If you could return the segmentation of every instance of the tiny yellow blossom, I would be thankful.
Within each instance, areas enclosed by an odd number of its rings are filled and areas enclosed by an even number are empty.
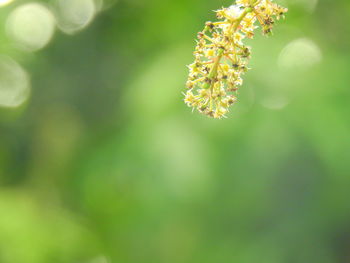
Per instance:
[[[221,119],[219,118],[225,117],[226,112],[227,114],[227,109],[223,107],[220,107],[216,108],[216,109],[214,113],[214,116],[212,117],[216,118]]]
[[[213,49],[209,49],[208,51],[207,49],[206,55],[207,57],[211,57],[215,55],[215,53]]]

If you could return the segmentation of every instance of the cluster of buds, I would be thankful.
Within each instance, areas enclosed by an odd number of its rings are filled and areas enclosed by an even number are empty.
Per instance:
[[[186,85],[188,90],[185,95],[185,103],[190,107],[196,108],[202,113],[210,117],[217,118],[223,118],[228,111],[229,107],[237,101],[237,94],[239,87],[243,84],[242,76],[248,69],[248,63],[251,53],[250,48],[242,43],[244,38],[253,38],[257,22],[261,25],[263,34],[268,35],[272,33],[272,28],[276,19],[280,19],[288,10],[268,0],[236,0],[236,4],[216,11],[218,22],[207,22],[203,31],[198,33],[197,45],[194,53],[195,57],[195,62],[189,65],[189,76]]]

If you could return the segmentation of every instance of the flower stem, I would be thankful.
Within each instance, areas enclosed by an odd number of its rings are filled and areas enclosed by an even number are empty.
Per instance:
[[[207,89],[211,87],[213,82],[212,80],[217,76],[217,73],[218,67],[222,58],[224,54],[225,49],[221,47],[218,49],[218,53],[216,58],[215,58],[213,66],[210,71],[208,77],[208,82],[204,83],[203,88],[203,89]],[[253,12],[253,9],[250,7],[246,7],[242,13],[233,24],[234,25],[232,29],[233,32],[236,32],[240,24],[244,18],[248,13]]]
[[[219,48],[218,50],[218,54],[216,58],[214,59],[214,63],[209,73],[208,78],[209,81],[205,83],[204,82],[203,89],[207,89],[210,88],[213,81],[212,80],[216,77],[217,73],[217,71],[219,64],[224,52],[224,50],[223,48]]]

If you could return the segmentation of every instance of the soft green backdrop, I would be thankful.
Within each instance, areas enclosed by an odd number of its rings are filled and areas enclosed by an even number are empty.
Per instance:
[[[231,1],[177,0],[133,0],[105,1],[105,5],[89,24],[70,35],[57,30],[47,46],[34,52],[19,48],[6,30],[7,20],[12,11],[27,1],[17,0],[0,8],[0,52],[16,61],[30,76],[31,94],[24,104],[16,108],[1,107],[0,113],[0,263],[280,263],[350,263],[350,2],[346,0],[287,0],[278,2],[290,7],[286,20],[278,22],[273,37],[266,38],[259,35],[250,43],[253,51],[251,66],[239,95],[239,101],[224,120],[211,120],[192,111],[181,102],[187,71],[185,65],[191,63],[196,33],[201,30],[205,21],[216,19],[212,10],[229,5]],[[43,0],[50,10],[55,5]]]

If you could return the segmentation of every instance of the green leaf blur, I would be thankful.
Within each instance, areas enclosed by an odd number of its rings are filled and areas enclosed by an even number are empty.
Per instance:
[[[213,10],[230,5],[231,1],[165,0],[69,0],[37,1],[9,0],[0,3],[0,263],[285,263],[344,263],[350,261],[350,88],[350,14],[350,2],[346,0],[281,0],[277,2],[289,8],[286,19],[278,22],[273,37],[267,38],[259,35],[251,42],[253,56],[236,104],[224,120],[213,120],[192,111],[182,103],[187,73],[186,65],[192,62],[196,35],[206,21],[215,20]]]

